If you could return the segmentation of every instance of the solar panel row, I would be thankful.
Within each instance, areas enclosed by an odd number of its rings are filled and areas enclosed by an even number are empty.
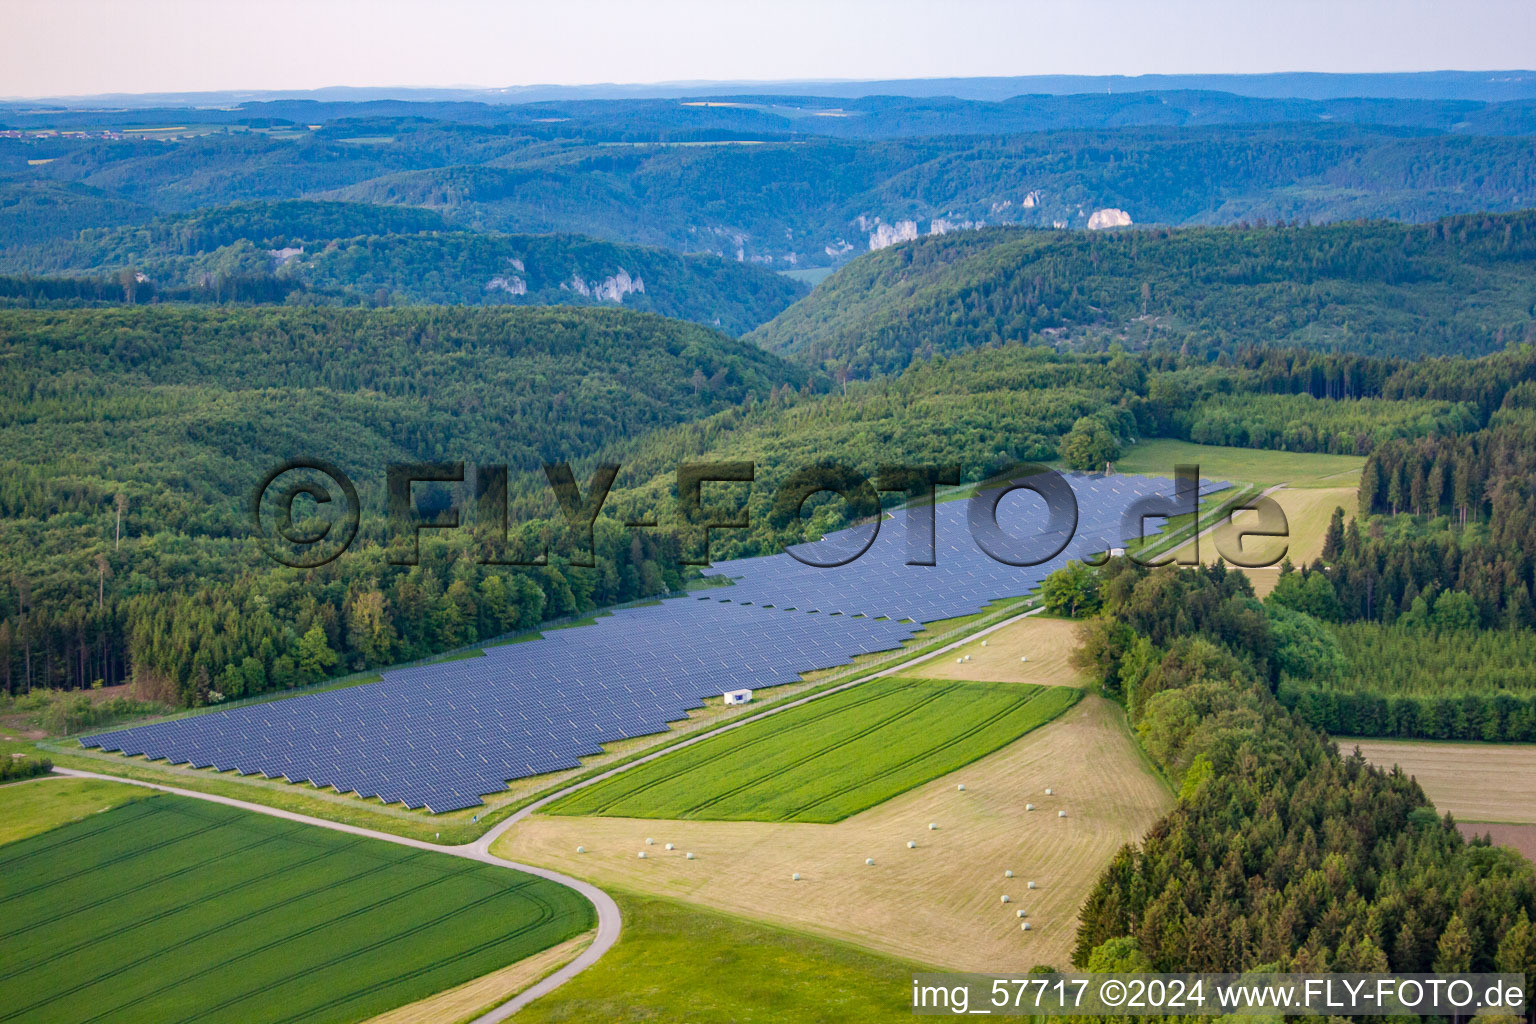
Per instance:
[[[487,648],[483,657],[384,672],[383,681],[85,737],[82,745],[178,763],[302,782],[439,812],[474,806],[513,779],[575,767],[607,742],[660,731],[722,690],[789,683],[808,670],[844,664],[855,655],[896,648],[925,622],[970,613],[996,598],[1027,593],[1068,556],[1104,549],[1124,536],[1123,512],[1130,503],[1151,494],[1172,494],[1171,482],[1131,478],[1074,478],[1081,516],[1077,536],[1057,558],[1025,569],[998,563],[976,548],[966,529],[964,501],[936,508],[936,566],[910,566],[901,522],[887,523],[864,556],[836,570],[807,567],[786,554],[727,563],[715,568],[737,580],[732,588],[614,612],[591,626],[553,631],[536,640]],[[999,506],[999,522],[1022,537],[1026,524],[1043,521],[1026,491]],[[827,543],[848,545],[849,531]]]

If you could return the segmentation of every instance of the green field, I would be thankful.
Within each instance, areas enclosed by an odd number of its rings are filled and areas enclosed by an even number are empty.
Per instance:
[[[1293,487],[1323,487],[1354,486],[1358,481],[1365,459],[1359,456],[1277,451],[1200,444],[1170,439],[1150,439],[1127,448],[1114,464],[1116,472],[1170,476],[1176,463],[1193,463],[1199,465],[1202,476],[1230,481],[1269,485],[1283,483]]]
[[[7,952],[0,966],[0,1021],[142,1024],[227,1021],[236,1024],[358,1021],[488,973],[591,928],[595,915],[585,899],[561,885],[509,870],[307,826],[192,799],[158,795],[0,847],[0,940]]]
[[[844,944],[669,901],[615,893],[625,922],[619,943],[590,968],[518,1013],[518,1024],[625,1024],[629,1022],[687,1022],[691,1024],[808,1024],[898,1022],[911,1020],[911,975],[921,967]]]
[[[889,678],[876,680],[747,724],[577,792],[550,806],[549,813],[683,819],[835,822],[982,757],[1061,714],[1080,697],[1073,688]]]
[[[153,791],[140,787],[91,779],[67,778],[44,778],[0,786],[0,844],[16,841],[132,801],[149,797]]]

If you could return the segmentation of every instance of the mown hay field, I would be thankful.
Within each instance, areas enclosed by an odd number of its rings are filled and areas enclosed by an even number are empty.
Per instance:
[[[1058,716],[1079,698],[1078,690],[956,681],[889,678],[875,680],[748,723],[577,792],[550,806],[550,814],[680,819],[836,822],[986,755]]]
[[[141,1024],[355,1022],[487,974],[591,929],[596,917],[588,901],[566,887],[526,874],[174,796],[154,796],[0,847],[0,939],[8,953],[0,965],[0,1021]]]
[[[944,968],[980,971],[1025,970],[1037,963],[1068,967],[1080,906],[1105,866],[1124,843],[1136,842],[1174,799],[1147,764],[1125,725],[1123,710],[1103,698],[1087,696],[1054,721],[987,756],[835,824],[698,821],[536,815],[519,823],[492,847],[497,855],[555,868],[607,886],[694,903]],[[1033,930],[1022,932],[1018,909],[1028,909]]]
[[[1346,753],[1358,746],[1368,761],[1389,771],[1396,764],[1416,779],[1440,812],[1449,812],[1463,822],[1536,824],[1536,744],[1515,744],[1408,741],[1338,737],[1339,747]]]

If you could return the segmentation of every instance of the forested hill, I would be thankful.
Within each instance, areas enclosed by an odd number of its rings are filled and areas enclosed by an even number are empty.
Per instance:
[[[439,212],[422,208],[327,201],[295,200],[245,203],[160,218],[146,225],[86,230],[67,240],[57,239],[12,250],[0,258],[0,302],[32,306],[165,301],[219,302],[230,301],[328,304],[611,305],[691,320],[739,335],[767,321],[806,291],[799,283],[744,262],[572,236],[505,235],[450,229]]]
[[[1518,209],[1536,203],[1536,167],[1528,138],[1338,124],[1199,125],[883,139],[784,138],[750,132],[664,131],[626,121],[621,129],[588,125],[548,110],[557,123],[468,124],[410,118],[339,116],[311,131],[301,124],[204,126],[157,141],[119,131],[120,138],[0,137],[0,248],[74,235],[83,224],[118,224],[236,202],[304,198],[429,207],[458,227],[518,233],[562,232],[761,262],[771,269],[840,264],[892,231],[937,232],[980,223],[1084,227],[1099,208],[1124,209],[1137,224],[1226,224],[1261,217],[1322,221],[1366,217],[1421,221],[1456,212]]]
[[[660,561],[650,538],[599,530],[599,567],[575,573],[491,565],[464,554],[469,531],[454,534],[459,547],[418,567],[387,566],[380,542],[388,464],[440,461],[509,466],[514,497],[522,474],[534,473],[546,516],[561,521],[538,464],[582,457],[616,441],[803,387],[807,375],[757,347],[685,322],[627,311],[564,308],[340,310],[163,306],[133,309],[0,312],[0,679],[10,690],[121,681],[132,665],[156,696],[179,703],[206,700],[210,677],[232,696],[305,681],[327,667],[298,661],[299,640],[315,626],[357,668],[421,656],[553,616],[661,592],[678,584],[674,559]],[[362,531],[349,553],[312,574],[277,565],[255,546],[248,502],[265,474],[287,459],[325,459],[350,476],[360,496]],[[530,555],[552,527],[518,519],[512,532],[531,531]],[[430,518],[443,504],[417,487],[416,496]]]
[[[1485,354],[1536,335],[1536,212],[1458,216],[1421,226],[1379,222],[1299,227],[1278,226],[1078,232],[996,229],[924,238],[859,257],[751,337],[765,347],[816,366],[858,377],[897,371],[914,359],[1012,340],[1096,347],[1115,341],[1134,348],[1156,343],[1228,351],[1247,345],[1289,344],[1357,354],[1408,357]]]

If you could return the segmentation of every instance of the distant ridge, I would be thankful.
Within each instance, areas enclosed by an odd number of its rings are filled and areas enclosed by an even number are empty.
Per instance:
[[[668,98],[770,92],[775,95],[850,98],[880,95],[996,100],[1027,94],[1063,95],[1108,92],[1184,90],[1216,91],[1257,98],[1337,99],[1341,98],[1456,99],[1492,102],[1536,98],[1536,70],[1441,71],[1374,73],[1285,72],[1262,74],[1156,74],[1136,76],[1041,75],[1037,76],[867,80],[697,81],[631,84],[535,85],[484,89],[476,88],[334,87],[310,90],[239,91],[126,94],[42,98],[5,97],[0,102],[75,108],[101,107],[216,106],[295,99],[342,102],[394,99],[435,102],[452,101],[510,104],[586,99]]]

